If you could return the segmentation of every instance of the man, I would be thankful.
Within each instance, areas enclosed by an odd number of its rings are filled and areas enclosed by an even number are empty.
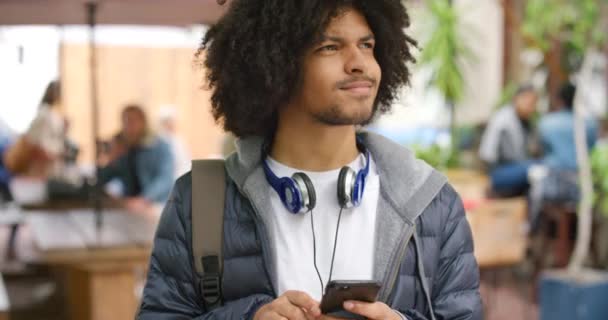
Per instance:
[[[532,86],[523,86],[518,89],[513,99],[513,104],[502,108],[491,119],[482,137],[479,153],[481,160],[489,167],[493,194],[500,196],[514,196],[524,194],[528,187],[527,170],[533,162],[529,153],[531,137],[531,120],[536,112],[538,96]]]
[[[159,224],[138,319],[333,319],[320,313],[319,304],[324,286],[332,279],[351,280],[377,280],[383,282],[378,301],[373,304],[350,300],[343,305],[346,310],[370,319],[482,319],[478,268],[473,253],[473,243],[461,200],[443,176],[424,163],[415,159],[411,152],[377,135],[357,131],[358,126],[368,123],[375,115],[387,111],[399,88],[408,83],[410,75],[407,63],[413,61],[411,51],[415,42],[403,32],[410,21],[400,0],[351,1],[309,0],[234,0],[225,16],[209,30],[204,40],[208,78],[214,90],[212,100],[213,112],[227,130],[239,137],[237,152],[226,161],[227,181],[224,217],[222,286],[224,305],[213,309],[203,302],[199,287],[200,281],[193,272],[191,215],[204,213],[191,211],[191,178],[188,174],[178,181]],[[287,190],[276,180],[298,182]]]
[[[146,211],[155,203],[164,203],[169,195],[174,173],[173,157],[167,143],[152,133],[149,129],[145,113],[142,108],[136,105],[129,105],[122,111],[122,130],[121,134],[127,149],[124,154],[101,168],[99,174],[100,183],[105,184],[117,178],[122,184],[125,198],[125,206],[132,211]]]

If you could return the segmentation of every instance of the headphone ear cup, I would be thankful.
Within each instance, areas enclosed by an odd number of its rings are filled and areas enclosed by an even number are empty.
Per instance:
[[[365,186],[365,174],[361,171],[355,176],[355,181],[353,185],[352,198],[352,202],[354,206],[358,206],[360,204],[363,197],[364,190]]]
[[[338,201],[341,208],[348,208],[352,206],[351,195],[352,197],[352,190],[355,177],[354,171],[350,167],[344,166],[340,171],[338,179],[338,189],[337,191]]]
[[[285,178],[281,178],[281,186],[278,193],[284,205],[291,213],[296,214],[300,212],[302,208],[302,194],[297,182],[292,179],[288,177],[283,177]]]
[[[310,211],[314,209],[316,205],[316,194],[313,183],[307,175],[301,172],[296,172],[292,177],[298,186],[300,190],[302,206],[306,208],[306,212]]]

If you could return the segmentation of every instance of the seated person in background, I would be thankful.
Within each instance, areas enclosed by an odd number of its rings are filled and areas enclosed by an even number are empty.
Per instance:
[[[100,159],[99,181],[102,185],[116,178],[121,182],[124,188],[125,205],[129,210],[139,212],[148,211],[154,203],[164,203],[168,197],[172,187],[174,171],[173,159],[169,145],[150,131],[146,116],[142,108],[136,105],[129,105],[122,112],[122,135],[127,148],[124,153],[111,161],[107,159]]]
[[[538,96],[532,86],[523,86],[518,89],[513,99],[513,104],[504,107],[492,116],[482,137],[479,154],[480,158],[489,167],[493,194],[499,196],[515,196],[524,194],[528,187],[527,170],[532,163],[529,145],[532,136],[530,122],[536,111]]]
[[[542,117],[538,125],[540,139],[544,155],[542,163],[552,169],[577,171],[578,166],[577,161],[574,133],[574,117],[573,106],[576,87],[570,83],[566,83],[561,88],[559,94],[559,105],[550,112]],[[587,145],[590,150],[597,140],[598,130],[598,124],[594,119],[588,118],[585,122],[587,138]]]
[[[56,174],[61,165],[63,158],[66,136],[66,132],[65,119],[59,110],[61,102],[61,89],[59,81],[53,81],[47,87],[39,107],[38,113],[25,133],[16,139],[4,142],[4,148],[2,156],[2,165],[5,171],[10,173],[13,177],[16,175],[34,177],[44,179]]]
[[[538,128],[539,136],[544,155],[541,162],[530,172],[532,188],[530,194],[529,211],[529,218],[531,222],[532,232],[536,230],[543,205],[547,202],[563,205],[576,205],[579,199],[578,176],[578,168],[574,130],[574,114],[573,109],[576,87],[570,83],[566,83],[561,88],[558,94],[559,102],[549,113],[541,117]],[[590,151],[598,137],[598,125],[594,119],[588,118],[585,124],[587,137],[586,142]]]
[[[123,133],[122,128],[118,133],[114,134],[110,140],[106,141],[101,141],[99,144],[99,150],[101,159],[106,163],[109,163],[114,161],[125,155],[128,149],[127,143]]]
[[[123,134],[121,130],[108,141],[101,142],[99,151],[100,153],[100,158],[101,162],[107,164],[115,161],[127,153],[128,147]],[[124,188],[123,184],[119,178],[113,178],[105,184],[104,191],[109,195],[113,197],[121,197],[124,193]]]

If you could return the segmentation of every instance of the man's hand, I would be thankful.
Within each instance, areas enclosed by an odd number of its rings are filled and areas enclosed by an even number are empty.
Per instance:
[[[402,320],[402,317],[387,305],[383,303],[379,302],[371,303],[352,301],[346,301],[344,304],[344,309],[349,312],[359,315],[371,320]],[[327,320],[337,320],[337,318],[326,316],[324,316],[320,319]]]
[[[314,319],[320,316],[321,312],[319,307],[319,303],[313,299],[306,293],[297,291],[288,291],[272,302],[261,307],[256,313],[253,320],[305,320]]]

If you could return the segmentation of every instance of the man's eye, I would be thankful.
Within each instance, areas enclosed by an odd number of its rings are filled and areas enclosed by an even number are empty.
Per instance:
[[[370,42],[366,43],[361,44],[361,47],[367,49],[372,49],[374,48],[374,44]]]
[[[336,51],[338,49],[337,45],[326,45],[328,46],[324,46],[319,49],[321,51]]]

